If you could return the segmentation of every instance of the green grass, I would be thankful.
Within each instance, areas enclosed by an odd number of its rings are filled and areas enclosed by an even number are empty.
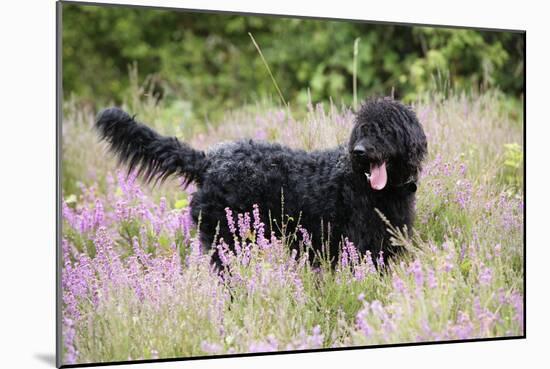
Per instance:
[[[79,363],[147,358],[184,357],[212,354],[428,341],[484,337],[518,336],[523,334],[523,135],[521,106],[493,91],[473,96],[450,94],[444,97],[431,93],[413,105],[427,133],[430,149],[417,194],[415,236],[409,240],[393,229],[395,243],[407,248],[409,252],[377,271],[370,267],[371,258],[340,264],[333,270],[325,262],[314,268],[302,257],[293,257],[284,239],[261,242],[258,230],[250,227],[244,240],[236,240],[244,252],[228,253],[230,261],[222,279],[210,270],[207,257],[199,255],[193,245],[197,232],[188,223],[188,194],[180,189],[176,180],[154,188],[116,177],[115,163],[91,129],[95,114],[73,102],[66,103],[63,127],[63,192],[67,208],[64,218],[64,311],[65,362]],[[221,141],[247,137],[265,139],[307,149],[325,148],[346,142],[354,117],[347,108],[330,105],[280,108],[267,104],[252,105],[226,113],[224,119],[199,130],[186,126],[180,112],[157,105],[138,91],[126,108],[160,132],[174,135],[200,149]],[[295,230],[288,229],[289,239]]]

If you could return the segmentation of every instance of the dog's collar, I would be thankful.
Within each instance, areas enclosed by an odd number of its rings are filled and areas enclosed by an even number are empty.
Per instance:
[[[401,189],[407,192],[415,193],[417,190],[417,182],[415,178],[411,176],[404,182],[400,184],[390,185],[391,186],[395,188]]]
[[[406,192],[415,193],[417,190],[417,183],[416,179],[412,176],[411,176],[404,182],[400,184],[391,184],[388,186],[398,189],[400,189]],[[368,183],[370,180],[370,176],[365,173]]]

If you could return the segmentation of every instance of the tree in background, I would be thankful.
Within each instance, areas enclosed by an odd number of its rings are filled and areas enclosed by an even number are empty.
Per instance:
[[[63,83],[65,97],[75,95],[96,105],[125,100],[130,82],[128,67],[136,62],[141,76],[149,76],[150,89],[169,104],[187,102],[197,116],[212,118],[212,114],[275,95],[273,84],[248,34],[254,35],[286,99],[304,105],[310,98],[314,102],[332,99],[337,103],[352,104],[353,52],[354,41],[359,37],[357,80],[359,97],[376,94],[389,94],[395,91],[399,97],[409,101],[435,88],[442,90],[449,85],[458,90],[497,89],[513,97],[519,97],[523,92],[524,35],[520,33],[404,26],[306,19],[197,13],[118,7],[102,7],[87,5],[63,4]]]

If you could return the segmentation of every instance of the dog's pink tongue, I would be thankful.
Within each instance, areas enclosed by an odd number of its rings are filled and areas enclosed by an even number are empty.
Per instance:
[[[386,185],[387,179],[386,165],[384,161],[381,165],[377,166],[373,164],[370,165],[370,184],[372,189],[377,190],[382,190]]]

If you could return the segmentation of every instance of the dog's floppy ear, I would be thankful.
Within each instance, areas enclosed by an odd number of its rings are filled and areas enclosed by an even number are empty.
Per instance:
[[[411,107],[407,107],[408,112],[407,133],[408,131],[407,139],[405,143],[408,154],[408,164],[417,172],[413,174],[417,177],[422,167],[422,162],[426,156],[428,151],[427,140],[422,126]]]

